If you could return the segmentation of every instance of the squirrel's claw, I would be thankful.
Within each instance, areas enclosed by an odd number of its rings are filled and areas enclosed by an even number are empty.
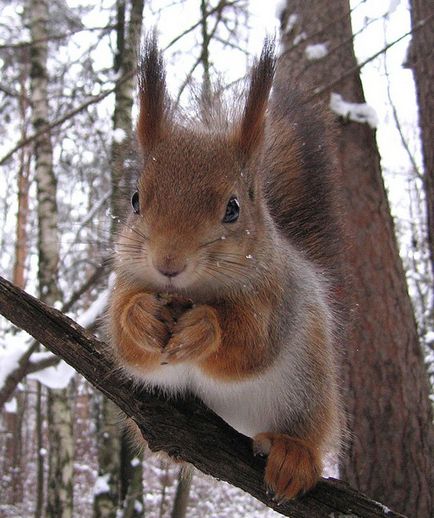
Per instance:
[[[273,501],[280,505],[286,500],[292,499],[303,494],[313,488],[320,478],[322,468],[318,452],[307,442],[284,434],[262,433],[254,437],[254,451],[268,454],[265,476],[265,484],[269,491],[274,493]]]

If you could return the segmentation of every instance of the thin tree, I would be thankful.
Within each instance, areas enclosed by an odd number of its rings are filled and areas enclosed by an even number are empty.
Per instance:
[[[127,79],[116,86],[115,93],[115,105],[113,117],[113,138],[111,146],[111,182],[112,186],[111,207],[112,218],[111,235],[116,233],[118,219],[124,208],[124,197],[119,193],[124,193],[126,177],[125,172],[125,161],[128,156],[127,142],[132,141],[132,109],[136,83],[135,74],[142,24],[144,0],[117,0],[116,5],[117,13],[116,36],[117,45],[114,60],[114,71]],[[131,464],[135,454],[120,427],[119,410],[110,399],[98,398],[100,402],[98,441],[99,476],[107,481],[106,490],[96,493],[94,503],[94,517],[115,516],[119,505],[126,499],[124,510],[125,516],[132,517],[140,515],[136,512],[139,506],[129,505],[129,482],[134,481],[135,492],[141,487],[141,462]],[[139,503],[144,502],[140,492],[134,496]]]
[[[18,207],[16,221],[14,260],[12,275],[14,284],[24,289],[25,285],[26,263],[28,255],[28,232],[27,225],[29,213],[30,153],[29,148],[21,148],[19,156],[17,179],[17,203]],[[25,399],[22,392],[15,393],[16,408],[13,412],[5,412],[4,421],[6,430],[5,445],[5,455],[3,461],[3,471],[8,474],[10,482],[9,487],[9,499],[12,504],[22,503],[23,493],[22,468],[22,429]],[[19,91],[20,95],[18,99],[19,115],[22,139],[26,137],[29,123],[27,114],[28,100],[26,89],[26,81],[28,77],[28,63],[26,63],[26,53],[19,52]]]
[[[40,298],[52,306],[62,299],[58,284],[59,245],[58,236],[58,219],[56,198],[57,192],[56,179],[53,166],[53,149],[49,131],[41,134],[34,144],[35,168],[35,175],[37,186],[38,242],[38,278]],[[48,392],[48,440],[49,448],[48,487],[46,513],[48,517],[65,518],[72,517],[73,505],[72,501],[73,491],[72,481],[73,471],[73,452],[72,419],[67,390],[49,391]],[[34,43],[31,48],[31,66],[30,81],[32,105],[32,119],[33,129],[37,131],[45,127],[49,122],[48,85],[48,73],[47,69],[48,47],[49,7],[47,0],[30,0],[29,5],[31,38]],[[42,488],[40,483],[37,514],[41,516],[41,492]],[[39,465],[39,476],[42,477],[42,463],[40,459]],[[39,459],[42,453],[40,448]]]

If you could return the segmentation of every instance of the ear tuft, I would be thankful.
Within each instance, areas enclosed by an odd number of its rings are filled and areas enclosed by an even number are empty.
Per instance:
[[[240,125],[236,135],[236,142],[240,150],[245,156],[250,157],[260,144],[263,138],[265,123],[265,114],[269,96],[274,76],[276,64],[274,39],[267,38],[264,43],[260,58],[254,64],[251,71],[249,89]]]
[[[167,117],[169,110],[170,104],[166,88],[166,78],[163,58],[161,52],[158,47],[156,34],[155,31],[146,37],[144,45],[142,48],[138,74],[139,102],[139,115],[137,123],[137,137],[144,151],[149,151],[156,143],[162,139],[167,131]]]

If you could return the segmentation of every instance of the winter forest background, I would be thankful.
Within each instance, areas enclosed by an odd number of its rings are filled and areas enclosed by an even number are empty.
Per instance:
[[[0,1],[0,274],[97,333],[106,302],[113,224],[132,194],[120,172],[134,169],[135,69],[140,38],[156,25],[168,68],[168,85],[174,100],[188,108],[192,95],[206,96],[214,84],[234,97],[266,34],[276,34],[283,56],[282,72],[289,88],[295,83],[334,112],[338,127],[339,159],[347,177],[348,216],[353,242],[348,247],[347,265],[354,275],[353,325],[342,370],[352,433],[346,459],[340,462],[339,476],[376,499],[409,516],[429,517],[434,510],[431,412],[434,371],[433,291],[434,119],[433,93],[434,5],[428,0],[283,1],[212,0],[50,0]],[[118,425],[121,413],[75,371],[1,317],[0,322],[0,516],[47,517],[161,517],[278,516],[243,491],[190,470],[182,479],[179,468],[147,454],[137,455]]]

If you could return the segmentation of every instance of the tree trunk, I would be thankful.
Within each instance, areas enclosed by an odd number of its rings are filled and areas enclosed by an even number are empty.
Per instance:
[[[424,182],[426,199],[428,236],[432,271],[434,276],[434,127],[433,123],[434,115],[434,33],[432,29],[432,23],[426,23],[421,29],[414,32],[410,46],[408,65],[412,68],[415,80],[419,111],[419,124],[421,131],[422,147],[424,167]],[[410,0],[412,29],[416,29],[421,21],[434,16],[434,4],[429,0]]]
[[[117,219],[122,215],[125,204],[129,202],[128,194],[124,199],[119,195],[120,189],[123,184],[125,168],[124,163],[128,150],[127,143],[132,141],[132,108],[136,82],[134,73],[130,78],[119,84],[115,91],[115,108],[113,116],[113,122],[114,136],[111,149],[111,171],[112,193],[111,203],[112,221],[112,233],[117,227]],[[121,78],[136,69],[137,53],[140,43],[144,0],[117,0],[118,21],[117,28],[117,51],[114,61],[114,68]],[[128,24],[125,15],[129,12],[130,13]]]
[[[38,238],[38,280],[41,299],[52,306],[60,300],[60,292],[58,286],[59,245],[57,231],[57,205],[56,201],[57,189],[53,166],[53,154],[50,133],[48,130],[36,139],[34,148],[35,160],[35,176],[37,184]],[[50,391],[48,399],[48,434],[49,454],[48,489],[46,513],[48,517],[63,518],[72,518],[73,498],[72,474],[73,470],[73,450],[72,419],[67,390]],[[29,5],[31,38],[33,42],[31,49],[31,80],[32,122],[35,132],[48,125],[49,118],[47,61],[48,53],[48,25],[49,21],[48,0],[30,0]],[[41,452],[37,453],[41,460]]]
[[[24,410],[22,406],[24,399],[21,393],[15,392],[16,403],[16,411],[6,413],[4,417],[4,424],[6,429],[5,444],[5,454],[3,462],[3,471],[10,480],[7,500],[13,504],[21,503],[23,496],[22,463],[22,427]],[[25,265],[28,253],[27,223],[29,210],[29,197],[30,153],[27,148],[23,148],[20,153],[17,183],[18,201],[18,208],[16,222],[14,263],[12,277],[14,284],[23,289],[25,288]],[[26,113],[28,106],[26,89],[25,84],[28,72],[25,60],[21,59],[19,64],[20,68],[19,82],[20,86],[19,109],[21,128],[21,139],[26,138],[28,123]]]
[[[122,518],[142,518],[144,514],[143,481],[143,452],[138,453],[136,446],[132,444],[131,438],[126,430],[125,430],[122,436],[121,447],[121,486],[122,512]]]
[[[73,469],[74,451],[73,428],[71,414],[71,408],[69,402],[69,389],[63,390],[48,390],[48,398],[47,402],[48,414],[49,468],[48,476],[47,501],[46,513],[47,517],[56,518],[72,518],[73,512],[73,503],[72,499],[73,491]]]
[[[187,466],[180,469],[178,477],[178,482],[175,497],[174,503],[172,511],[171,518],[185,518],[188,505],[191,486],[192,482],[193,472],[193,468],[191,465],[187,465]]]
[[[379,156],[375,140],[375,132],[368,125],[341,119],[337,133],[338,157],[340,164],[345,221],[351,241],[346,248],[345,260],[352,277],[350,307],[354,317],[347,342],[344,346],[350,438],[341,466],[342,477],[372,497],[412,516],[429,517],[433,511],[432,490],[434,483],[432,476],[433,440],[427,378],[411,305],[399,256],[387,199],[381,175]],[[282,16],[284,50],[277,79],[284,84],[301,88],[310,97],[356,65],[353,48],[348,0],[325,1],[290,0]],[[354,73],[343,78],[333,89],[347,101],[363,103],[364,97],[359,74]],[[326,42],[328,53],[323,59],[307,60],[306,46]],[[326,95],[319,100],[324,106],[328,105],[331,91],[326,89]]]
[[[117,508],[121,501],[119,474],[121,469],[121,451],[129,451],[121,448],[122,434],[119,429],[119,412],[111,401],[103,401],[101,405],[101,412],[100,416],[102,427],[111,437],[106,437],[101,432],[98,436],[99,477],[105,477],[109,481],[107,487],[108,491],[96,494],[94,502],[94,516],[99,518],[115,516]],[[115,107],[113,117],[113,137],[111,151],[111,180],[112,186],[111,209],[112,216],[111,235],[116,232],[119,218],[125,206],[129,201],[128,193],[124,200],[119,193],[125,191],[122,187],[125,180],[125,171],[124,162],[128,152],[127,143],[132,141],[132,115],[133,97],[136,81],[134,73],[130,78],[119,84],[115,91]],[[144,0],[117,0],[117,50],[114,60],[114,68],[121,78],[135,69],[137,60],[137,51],[140,41]],[[122,459],[128,465],[132,458]],[[143,500],[143,496],[136,495],[139,502]],[[128,488],[124,487],[124,495],[128,494]],[[141,484],[135,483],[136,490],[140,488]],[[135,478],[139,477],[141,473],[138,469]],[[129,13],[129,21],[126,20]]]
[[[36,444],[37,452],[36,481],[37,485],[36,489],[35,518],[42,518],[44,505],[44,483],[45,479],[44,466],[44,462],[45,456],[43,452],[44,448],[43,429],[43,424],[42,393],[42,387],[40,383],[36,383],[36,403],[35,407],[36,421]]]
[[[120,501],[120,432],[119,428],[120,420],[120,414],[119,410],[115,404],[104,396],[97,394],[97,401],[98,410],[97,433],[98,457],[98,481],[102,481],[102,484],[97,483],[98,490],[95,491],[94,496],[93,514],[94,518],[115,518]]]

